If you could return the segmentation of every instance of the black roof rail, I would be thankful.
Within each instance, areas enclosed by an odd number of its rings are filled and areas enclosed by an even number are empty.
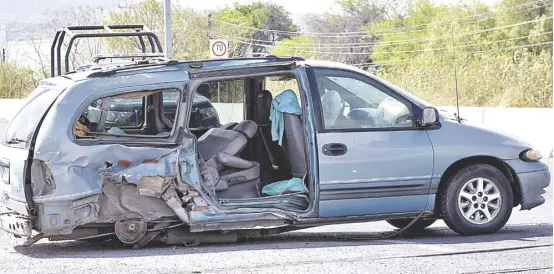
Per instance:
[[[69,72],[69,58],[75,39],[84,38],[117,37],[138,37],[142,53],[147,53],[147,49],[144,38],[147,38],[150,48],[150,53],[163,52],[161,44],[157,36],[143,25],[134,24],[136,25],[102,25],[80,26],[73,26],[63,27],[57,30],[51,48],[51,66],[50,71],[51,77],[62,75],[62,63],[61,48],[67,35],[71,39],[68,41],[64,56],[65,73],[64,74]],[[87,33],[83,33],[82,31],[90,31]],[[79,33],[73,33],[76,31],[80,31]],[[116,32],[113,30],[119,30]]]
[[[102,70],[89,74],[87,77],[88,78],[106,77],[115,75],[117,71],[122,71],[134,69],[163,66],[170,66],[175,65],[180,63],[182,63],[176,60],[168,60],[170,61],[156,63],[132,64],[126,65],[119,67]]]
[[[102,70],[89,74],[86,78],[92,78],[113,76],[116,72],[128,70],[132,69],[153,67],[162,66],[170,66],[180,64],[188,64],[192,68],[201,68],[204,66],[193,67],[194,64],[201,64],[204,62],[229,61],[236,60],[265,60],[288,61],[305,61],[305,59],[301,57],[287,57],[267,56],[262,57],[244,57],[238,58],[216,59],[189,60],[184,61],[172,60],[168,60],[164,62],[145,63],[143,64],[139,63],[126,65],[119,67]]]

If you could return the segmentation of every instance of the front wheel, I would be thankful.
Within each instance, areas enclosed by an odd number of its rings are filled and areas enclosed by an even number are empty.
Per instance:
[[[501,229],[506,223],[510,217],[513,205],[513,196],[510,184],[505,175],[499,170],[492,166],[484,164],[476,164],[464,168],[456,173],[440,192],[441,210],[441,214],[445,223],[453,230],[458,233],[464,235],[471,235],[493,233]]]
[[[408,229],[407,227],[407,231],[411,232],[415,232],[422,231],[429,226],[433,224],[436,220],[437,219],[419,219],[413,223]],[[405,227],[412,222],[413,218],[408,218],[406,219],[396,219],[386,220],[389,224],[397,228],[401,229]]]

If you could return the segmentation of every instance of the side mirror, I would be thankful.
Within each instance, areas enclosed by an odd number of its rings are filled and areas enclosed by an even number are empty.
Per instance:
[[[438,123],[439,121],[439,114],[437,109],[433,107],[425,107],[423,110],[423,116],[420,124],[421,124],[422,127],[426,127],[434,125]]]

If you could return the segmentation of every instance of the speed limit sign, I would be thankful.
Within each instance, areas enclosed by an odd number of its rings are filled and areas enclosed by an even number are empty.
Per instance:
[[[228,40],[222,39],[211,39],[210,42],[210,58],[228,58]]]

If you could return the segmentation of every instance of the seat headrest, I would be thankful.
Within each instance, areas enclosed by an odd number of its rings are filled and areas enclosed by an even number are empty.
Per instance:
[[[196,92],[205,97],[210,98],[211,89],[209,84],[208,84],[205,83],[198,86]]]
[[[258,128],[257,124],[253,121],[249,120],[245,120],[236,125],[233,129],[235,131],[243,133],[247,138],[252,138],[256,133]]]
[[[340,94],[334,90],[330,90],[321,97],[323,113],[325,125],[328,126],[333,127],[340,114],[342,101]]]
[[[257,97],[256,108],[257,111],[256,116],[257,122],[261,123],[265,123],[269,122],[270,113],[272,100],[273,100],[271,92],[267,90],[263,90],[258,93]]]

